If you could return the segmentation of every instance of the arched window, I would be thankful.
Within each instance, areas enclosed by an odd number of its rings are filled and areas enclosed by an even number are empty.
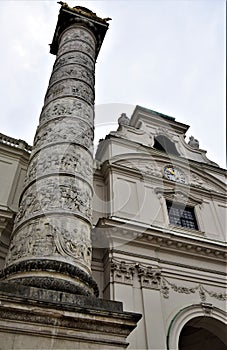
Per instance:
[[[227,350],[226,340],[227,336],[225,336],[226,330],[224,324],[217,320],[207,317],[196,317],[187,322],[184,326],[180,334],[179,341],[179,350],[184,350],[188,349],[199,350],[203,349],[210,350]]]
[[[159,136],[155,137],[154,148],[158,150],[166,152],[168,154],[176,155],[179,156],[179,154],[174,143],[169,140],[166,136],[162,135],[157,135]]]

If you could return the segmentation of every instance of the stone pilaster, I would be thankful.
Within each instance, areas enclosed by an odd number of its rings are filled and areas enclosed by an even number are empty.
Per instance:
[[[91,206],[93,191],[93,151],[95,62],[107,29],[108,24],[89,10],[82,7],[70,8],[67,4],[62,4],[50,52],[57,55],[50,79],[35,138],[23,192],[20,201],[19,211],[16,219],[10,247],[4,272],[4,278],[8,280],[18,280],[27,285],[88,295],[93,294],[98,295],[98,290],[96,284],[91,277],[91,243],[90,234],[92,210]]]

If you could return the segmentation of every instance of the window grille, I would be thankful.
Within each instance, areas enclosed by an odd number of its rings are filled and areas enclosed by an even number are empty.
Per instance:
[[[198,230],[198,226],[196,220],[193,207],[185,206],[181,204],[174,203],[167,201],[167,206],[169,217],[170,224],[185,227],[196,230]]]

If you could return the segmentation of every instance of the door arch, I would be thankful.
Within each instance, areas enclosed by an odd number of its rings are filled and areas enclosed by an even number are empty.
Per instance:
[[[211,350],[215,349],[222,350],[227,350],[227,342],[226,321],[227,317],[226,312],[213,306],[210,304],[200,304],[196,305],[192,305],[180,310],[174,317],[170,323],[167,339],[167,350],[198,350],[203,348],[207,350]],[[206,342],[209,337],[210,343]],[[214,347],[209,347],[212,343]]]
[[[179,350],[199,350],[203,349],[210,350],[227,350],[227,343],[225,338],[226,328],[225,324],[218,320],[211,317],[203,316],[199,316],[201,317],[196,317],[187,322],[182,329],[179,338],[178,346]]]

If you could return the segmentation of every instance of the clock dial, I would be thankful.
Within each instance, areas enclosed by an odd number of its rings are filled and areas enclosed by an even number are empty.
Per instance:
[[[166,166],[164,169],[164,176],[168,179],[172,181],[178,182],[181,183],[186,183],[186,181],[184,173],[179,169],[172,166]]]

